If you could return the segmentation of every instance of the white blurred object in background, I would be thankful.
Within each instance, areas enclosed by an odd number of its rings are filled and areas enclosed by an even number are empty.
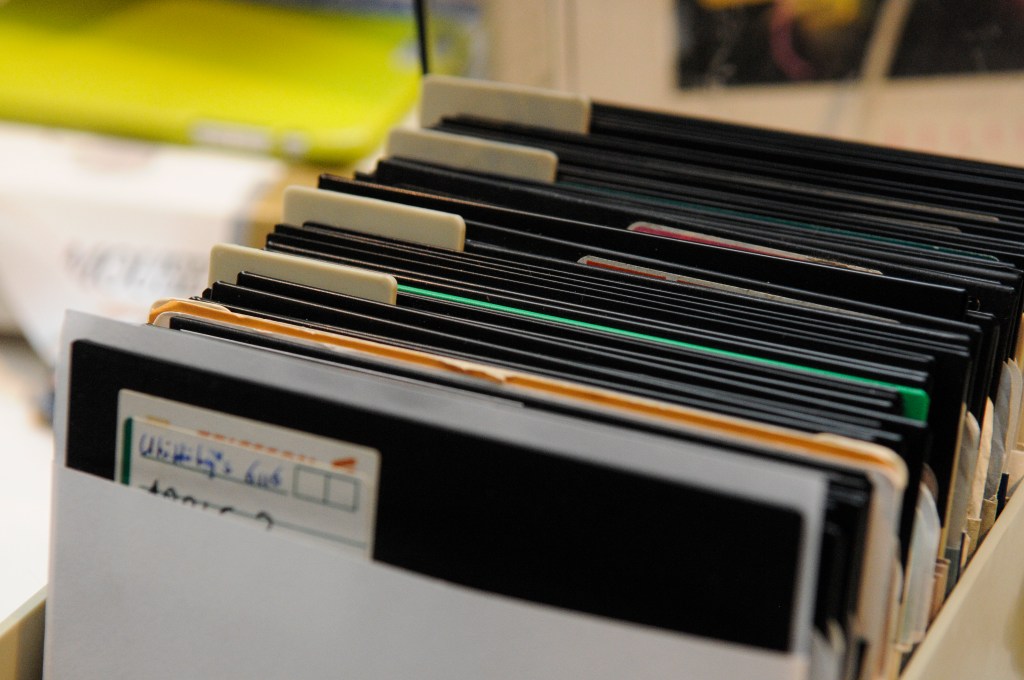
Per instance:
[[[0,123],[0,298],[9,317],[48,364],[55,362],[64,310],[70,308],[142,323],[154,298],[193,295],[205,287],[208,252],[213,243],[238,240],[254,203],[285,172],[281,161],[233,153],[122,140],[84,133]]]

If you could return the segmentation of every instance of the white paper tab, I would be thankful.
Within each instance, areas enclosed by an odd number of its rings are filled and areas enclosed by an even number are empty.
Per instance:
[[[283,222],[296,227],[311,222],[379,237],[404,241],[461,252],[464,248],[466,224],[461,216],[382,200],[301,186],[290,186],[285,189],[283,200]]]
[[[214,245],[211,250],[208,282],[210,286],[219,281],[234,283],[240,273],[247,272],[385,304],[396,304],[397,292],[397,281],[392,275],[290,254],[266,251],[239,245],[223,243]]]
[[[523,145],[501,142],[430,130],[395,129],[390,132],[386,148],[386,157],[391,158],[403,158],[458,169],[495,175],[508,178],[551,184],[557,178],[558,156],[551,151]]]
[[[256,522],[269,530],[284,531],[326,541],[368,558],[372,555],[379,455],[374,449],[270,425],[125,389],[119,393],[116,474],[119,482],[200,509]]]
[[[423,78],[420,121],[422,127],[432,127],[448,116],[466,115],[586,135],[589,131],[591,114],[591,102],[586,96],[525,86],[431,74]]]

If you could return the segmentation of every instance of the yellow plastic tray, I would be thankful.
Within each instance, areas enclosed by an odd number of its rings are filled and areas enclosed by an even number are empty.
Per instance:
[[[349,161],[363,156],[379,144],[387,130],[409,110],[417,94],[419,72],[412,15],[318,12],[227,0],[13,0],[0,4],[0,117],[175,142],[204,142],[321,161]]]

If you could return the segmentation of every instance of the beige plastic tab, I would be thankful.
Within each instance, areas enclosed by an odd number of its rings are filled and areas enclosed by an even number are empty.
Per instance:
[[[1018,362],[1024,361],[1024,330],[1018,331],[1018,336],[1016,340],[1016,349],[1014,357]],[[1021,318],[1021,323],[1024,324],[1024,314]]]
[[[397,297],[397,280],[392,276],[380,273],[287,254],[270,252],[232,244],[216,244],[211,251],[209,281],[211,285],[217,281],[234,282],[240,272],[248,272],[377,302],[395,305]]]
[[[995,497],[984,499],[982,504],[981,521],[979,532],[979,542],[983,542],[991,529],[996,519],[997,507],[997,501]]]
[[[959,450],[955,463],[955,470],[950,501],[947,508],[947,514],[943,527],[943,542],[950,554],[958,554],[962,534],[968,515],[968,510],[981,440],[981,427],[976,418],[966,410],[966,406],[961,404],[961,432],[959,442]]]
[[[968,518],[967,523],[967,533],[969,541],[967,551],[967,557],[968,563],[974,554],[977,548],[980,538],[980,533],[982,521],[979,512],[979,517],[975,518]]]
[[[591,103],[588,97],[538,88],[438,75],[428,75],[423,78],[420,120],[423,127],[435,126],[444,117],[464,115],[566,132],[585,134],[589,132],[591,115]]]
[[[1009,417],[1004,443],[1006,456],[1002,472],[1007,472],[1011,452],[1016,448],[1021,425],[1021,409],[1024,402],[1024,377],[1017,362],[1011,360],[1005,363],[1009,374],[1010,387],[1009,392],[1010,396],[1008,405]]]
[[[1010,448],[1015,450],[1021,448],[1024,441],[1024,374],[1022,362],[1018,360],[1013,360],[1011,364],[1015,375],[1020,377],[1021,383],[1021,388],[1020,401],[1013,406],[1017,414],[1018,418],[1016,433],[1014,439],[1010,440]],[[1024,337],[1024,331],[1020,334]]]
[[[982,420],[979,452],[972,483],[968,506],[968,518],[980,518],[982,502],[984,498],[984,486],[990,461],[993,426],[994,406],[992,400],[988,398]]]
[[[285,189],[283,201],[283,219],[285,223],[298,226],[308,221],[371,235],[456,251],[463,251],[465,238],[465,221],[458,215],[394,203],[387,201],[301,186],[290,186]]]
[[[553,152],[522,145],[511,144],[431,130],[393,129],[389,136],[385,153],[386,157],[399,157],[454,168],[537,182],[554,183],[557,174],[558,158]]]
[[[950,561],[945,558],[940,558],[936,561],[932,596],[930,608],[928,614],[928,625],[932,622],[938,614],[945,599],[947,587],[950,565]]]

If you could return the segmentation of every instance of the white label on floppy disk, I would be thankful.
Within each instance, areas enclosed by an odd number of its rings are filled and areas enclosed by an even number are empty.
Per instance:
[[[256,522],[270,530],[283,531],[329,542],[351,552],[370,557],[372,552],[380,452],[367,447],[300,432],[128,390],[119,391],[116,475],[118,482],[198,508]]]

